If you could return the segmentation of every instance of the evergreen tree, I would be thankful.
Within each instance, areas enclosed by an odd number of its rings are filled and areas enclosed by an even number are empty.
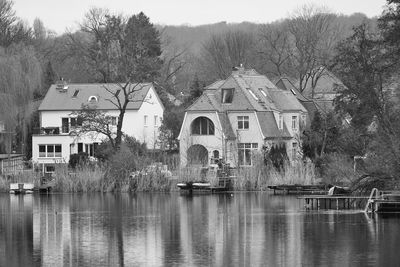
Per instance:
[[[203,92],[203,86],[202,86],[200,81],[197,75],[198,74],[196,74],[193,81],[192,82],[190,88],[190,96],[188,100],[188,101],[190,104],[194,102],[197,98],[201,96]]]

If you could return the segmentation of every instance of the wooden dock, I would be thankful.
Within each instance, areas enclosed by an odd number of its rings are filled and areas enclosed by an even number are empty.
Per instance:
[[[178,183],[177,186],[182,190],[180,191],[185,191],[189,193],[190,194],[194,192],[207,192],[211,193],[218,192],[223,192],[232,190],[233,182],[233,180],[237,177],[231,176],[229,177],[219,177],[218,180],[218,185],[214,186],[207,182],[194,182]]]
[[[294,184],[296,185],[278,185],[268,186],[269,190],[273,190],[274,194],[280,193],[281,194],[308,194],[306,195],[313,194],[322,194],[327,193],[329,189],[327,185],[300,185]]]
[[[400,212],[400,192],[398,191],[379,191],[378,189],[374,188],[371,192],[364,210],[367,213],[375,212],[380,213],[387,213]]]
[[[305,207],[308,209],[315,209],[313,210],[326,209],[344,210],[355,209],[363,209],[368,201],[369,196],[363,196],[341,195],[307,195],[305,196],[299,196],[298,199],[304,199],[305,203]]]

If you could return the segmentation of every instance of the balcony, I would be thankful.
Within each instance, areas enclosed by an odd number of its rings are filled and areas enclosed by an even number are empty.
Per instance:
[[[72,132],[73,132],[76,127],[62,126],[64,127],[48,127],[34,128],[33,130],[33,134],[36,135],[68,135]]]

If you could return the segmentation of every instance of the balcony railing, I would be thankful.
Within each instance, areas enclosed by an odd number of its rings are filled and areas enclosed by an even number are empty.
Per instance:
[[[64,126],[62,127],[48,127],[34,128],[33,130],[33,134],[38,135],[67,135],[71,133],[71,131],[75,130],[75,127]]]

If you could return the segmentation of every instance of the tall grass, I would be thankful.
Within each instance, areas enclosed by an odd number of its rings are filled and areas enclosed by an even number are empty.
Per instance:
[[[60,192],[87,192],[110,191],[104,182],[104,169],[100,166],[95,167],[87,165],[78,166],[73,172],[65,165],[61,165],[56,167],[54,178],[54,186],[53,190]]]
[[[28,170],[12,175],[4,176],[6,175],[0,175],[0,192],[8,192],[10,188],[10,183],[33,183],[35,187],[41,186],[40,185],[40,174],[32,170]]]
[[[134,176],[130,175],[133,168],[130,158],[125,154],[121,154],[105,164],[98,164],[94,165],[88,164],[82,165],[73,170],[69,169],[66,165],[57,165],[54,177],[54,191],[61,192],[110,192],[114,191],[123,192],[150,191],[159,191],[166,192],[179,190],[176,185],[179,182],[209,181],[213,187],[218,185],[217,169],[197,167],[197,166],[178,168],[176,156],[170,159],[170,164],[177,168],[173,172],[172,177],[159,169],[143,172],[143,168],[137,170]],[[291,184],[316,184],[321,181],[326,183],[341,184],[354,180],[357,175],[353,173],[351,162],[339,155],[330,155],[328,160],[324,164],[324,168],[317,171],[315,164],[309,161],[286,162],[280,170],[276,170],[273,166],[265,164],[262,156],[256,156],[253,160],[253,166],[239,168],[232,171],[231,175],[235,176],[233,183],[233,190],[267,190],[268,185]],[[30,171],[9,178],[0,177],[0,191],[8,191],[10,182],[33,182],[36,186],[40,186],[40,173]],[[140,166],[145,166],[143,161]],[[164,158],[164,162],[169,160]],[[322,174],[322,179],[318,177]]]

